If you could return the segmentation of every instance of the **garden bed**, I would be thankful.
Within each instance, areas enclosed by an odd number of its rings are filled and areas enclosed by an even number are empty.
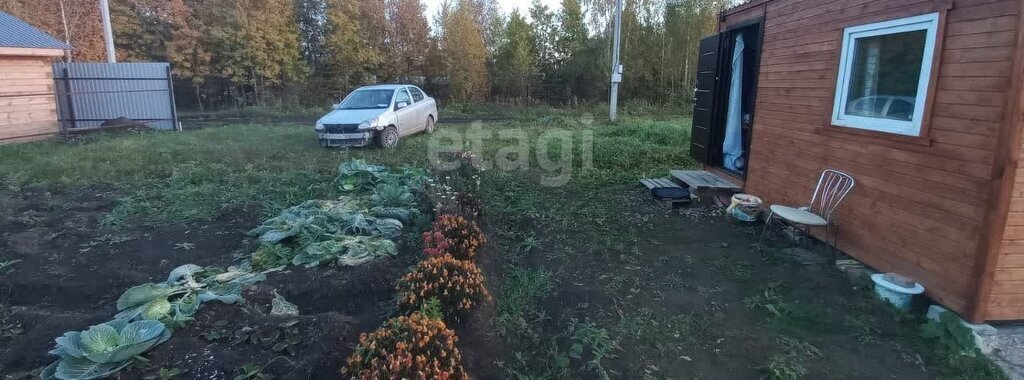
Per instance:
[[[227,265],[233,260],[232,254],[244,251],[248,245],[242,232],[255,222],[252,212],[242,210],[226,213],[206,224],[187,226],[182,225],[112,231],[98,227],[100,218],[113,207],[108,192],[100,190],[52,193],[30,189],[17,192],[0,190],[0,202],[3,206],[0,218],[0,252],[4,252],[3,260],[17,260],[0,279],[3,307],[8,314],[1,315],[0,330],[0,371],[7,374],[33,370],[52,361],[45,352],[53,348],[53,339],[66,332],[108,320],[115,313],[114,302],[126,288],[161,277],[183,261],[205,265]]]
[[[349,210],[345,196],[340,203],[304,203],[265,223],[266,228],[248,231],[261,222],[253,220],[251,211],[228,212],[200,226],[164,226],[155,228],[110,230],[98,226],[111,208],[110,193],[91,191],[63,194],[27,190],[0,193],[6,212],[0,221],[4,231],[20,231],[3,235],[0,242],[6,266],[2,283],[5,292],[1,339],[6,341],[0,355],[0,373],[13,376],[27,376],[53,360],[44,353],[53,347],[53,338],[110,320],[122,306],[116,296],[138,284],[164,282],[160,276],[187,262],[206,267],[227,267],[243,260],[248,263],[251,252],[261,252],[259,241],[273,235],[275,245],[284,231],[301,216],[328,207]],[[307,259],[300,265],[291,265],[291,257],[282,263],[253,260],[268,268],[266,279],[244,289],[240,304],[205,302],[201,310],[183,324],[162,322],[173,328],[173,339],[158,344],[118,373],[131,378],[174,376],[214,379],[266,375],[287,379],[334,378],[359,341],[360,335],[375,329],[389,318],[402,313],[396,304],[395,283],[423,257],[413,217],[405,216],[407,235],[395,230],[394,257],[368,258],[353,256],[346,266],[333,266],[333,255]],[[487,336],[473,333],[458,345],[473,354],[467,356],[473,371],[494,372]],[[491,323],[495,308],[485,305],[483,314],[464,314],[453,322],[461,328]],[[272,311],[279,296],[296,307],[298,315],[279,315]],[[334,223],[328,220],[310,225],[317,231]],[[415,202],[405,194],[391,195],[405,202]],[[384,226],[366,214],[368,226]],[[387,214],[401,212],[394,207],[379,212]],[[382,233],[360,227],[359,233]],[[306,237],[294,237],[306,244]]]

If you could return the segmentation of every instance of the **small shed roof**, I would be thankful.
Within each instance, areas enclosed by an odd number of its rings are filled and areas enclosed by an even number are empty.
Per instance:
[[[0,47],[19,48],[52,49],[58,49],[65,50],[71,48],[67,44],[7,13],[0,11]]]

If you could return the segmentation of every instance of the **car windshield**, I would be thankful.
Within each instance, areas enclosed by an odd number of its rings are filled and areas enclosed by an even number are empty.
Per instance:
[[[357,90],[349,95],[337,108],[341,110],[362,109],[378,109],[387,108],[390,104],[394,90]]]

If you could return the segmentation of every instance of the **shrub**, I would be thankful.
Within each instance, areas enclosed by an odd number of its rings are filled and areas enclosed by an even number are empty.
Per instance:
[[[470,261],[458,260],[449,255],[424,259],[414,270],[404,276],[397,285],[398,301],[401,309],[409,311],[419,310],[423,304],[434,298],[438,300],[446,316],[456,318],[458,313],[469,311],[482,302],[492,300],[485,286],[483,276],[479,269]]]
[[[457,338],[454,331],[448,329],[443,321],[432,319],[415,312],[410,317],[403,316],[389,320],[385,326],[369,334],[364,333],[360,337],[360,342],[342,370],[343,374],[354,379],[469,379],[461,364],[461,356],[456,346]]]
[[[475,258],[477,251],[482,245],[486,243],[486,238],[475,222],[470,221],[459,215],[440,215],[434,223],[432,232],[440,233],[448,243],[447,252],[457,259],[462,260],[471,260]]]
[[[423,233],[423,251],[426,256],[431,257],[438,257],[447,254],[450,246],[448,241],[441,232],[435,231],[434,230]]]

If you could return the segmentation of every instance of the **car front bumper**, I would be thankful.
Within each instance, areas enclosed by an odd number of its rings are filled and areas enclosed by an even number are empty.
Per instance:
[[[373,142],[374,134],[372,131],[360,131],[362,132],[348,133],[317,133],[321,145],[325,147],[361,147],[369,145]]]

